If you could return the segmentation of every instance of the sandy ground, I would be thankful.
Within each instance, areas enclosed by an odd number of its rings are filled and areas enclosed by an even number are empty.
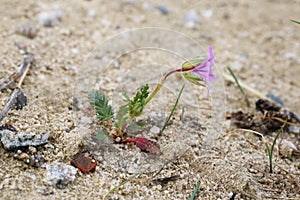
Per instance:
[[[73,155],[83,148],[99,162],[95,172],[89,174],[77,173],[75,180],[69,183],[63,190],[45,182],[46,172],[45,167],[34,167],[26,163],[26,159],[17,159],[17,151],[9,152],[0,147],[0,199],[96,199],[103,198],[111,188],[129,179],[130,181],[105,197],[109,199],[189,199],[197,182],[202,182],[196,199],[300,199],[300,157],[280,158],[276,145],[274,157],[274,171],[271,175],[268,171],[268,161],[262,141],[252,133],[233,131],[235,127],[223,119],[224,112],[240,110],[256,112],[254,104],[258,97],[250,93],[251,107],[247,108],[243,98],[235,86],[222,79],[225,66],[230,65],[242,82],[264,94],[272,94],[281,98],[285,106],[294,112],[300,114],[300,83],[299,79],[300,47],[300,26],[288,20],[292,19],[299,20],[300,1],[279,1],[275,0],[263,1],[147,1],[147,5],[140,1],[60,1],[36,1],[30,0],[25,2],[2,0],[0,8],[1,18],[0,79],[5,78],[15,71],[22,62],[25,55],[16,48],[15,43],[27,47],[27,50],[35,55],[35,63],[29,70],[22,87],[28,98],[28,104],[22,111],[10,111],[8,116],[0,123],[13,125],[18,131],[34,134],[49,133],[51,136],[47,145],[38,147],[34,155],[43,155],[46,165],[58,161],[68,164]],[[106,149],[90,142],[93,127],[100,126],[91,115],[82,116],[88,103],[86,97],[91,88],[100,89],[113,99],[113,104],[118,105],[120,92],[124,88],[132,93],[144,82],[156,83],[162,73],[180,64],[184,59],[205,54],[208,45],[213,45],[216,59],[216,72],[218,81],[212,85],[212,95],[207,101],[204,97],[206,90],[187,86],[180,107],[186,106],[185,120],[179,120],[181,110],[176,111],[172,124],[158,140],[165,156],[152,158],[131,145],[112,145]],[[170,79],[154,103],[145,110],[145,119],[150,119],[150,128],[139,133],[155,139],[154,127],[159,127],[172,106],[183,81],[181,77],[177,76]],[[162,184],[154,183],[151,178],[162,165],[164,170],[153,179],[179,175],[178,179]],[[300,149],[299,134],[284,133],[280,137],[290,141]],[[43,19],[41,13],[54,15],[53,27],[46,27],[40,24]],[[31,26],[38,29],[36,37],[31,39],[24,36],[24,26]],[[199,16],[194,24],[184,22],[184,16],[192,9]],[[0,101],[3,108],[9,96],[11,90],[2,90]],[[80,111],[73,108],[74,96],[78,100]],[[266,138],[270,143],[276,133],[270,133]],[[135,172],[140,172],[135,178],[130,178]],[[161,11],[155,6],[164,6]]]

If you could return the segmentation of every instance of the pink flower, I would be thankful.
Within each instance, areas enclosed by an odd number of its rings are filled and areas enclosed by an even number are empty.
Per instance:
[[[216,78],[212,70],[212,68],[214,64],[214,55],[212,51],[212,47],[210,45],[208,48],[208,55],[205,61],[202,62],[193,68],[190,72],[194,74],[200,78],[204,81],[207,87],[208,91],[206,97],[208,97],[210,91],[210,87],[209,82],[213,82],[217,79]]]

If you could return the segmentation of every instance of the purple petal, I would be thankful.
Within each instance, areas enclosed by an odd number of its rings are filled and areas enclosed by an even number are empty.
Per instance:
[[[216,78],[213,72],[212,68],[214,64],[214,56],[211,45],[210,47],[209,45],[208,50],[208,55],[205,61],[201,63],[197,66],[191,71],[193,73],[199,77],[204,81],[207,86],[208,92],[206,97],[208,97],[210,91],[210,87],[209,82],[212,82],[216,80]]]

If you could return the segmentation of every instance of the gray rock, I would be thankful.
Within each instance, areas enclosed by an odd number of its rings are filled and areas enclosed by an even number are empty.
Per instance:
[[[155,8],[162,14],[167,15],[169,12],[168,8],[165,6],[160,5]]]
[[[297,126],[292,125],[290,126],[289,127],[289,132],[294,133],[300,133],[300,128]]]
[[[47,143],[48,142],[47,139],[49,138],[49,134],[38,134],[34,135],[26,133],[17,133],[14,131],[7,129],[2,129],[4,130],[0,130],[0,138],[3,146],[6,150],[10,150],[17,149],[22,147],[35,146],[39,146]]]
[[[54,162],[54,163],[46,165],[46,177],[44,180],[45,182],[54,186],[58,188],[59,189],[64,189],[70,182],[74,181],[78,169],[70,165],[68,165],[64,163],[58,162]]]

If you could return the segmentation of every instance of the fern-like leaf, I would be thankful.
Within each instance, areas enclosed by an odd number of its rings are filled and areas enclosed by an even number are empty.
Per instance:
[[[95,109],[97,113],[96,114],[97,118],[102,121],[105,121],[112,118],[114,114],[113,111],[112,107],[108,104],[109,102],[108,100],[103,93],[99,92],[99,91],[94,90],[90,92],[89,97],[91,106]]]
[[[130,100],[126,92],[123,92],[124,100],[128,105],[129,107],[129,114],[131,118],[138,116],[142,113],[142,112],[146,103],[145,101],[149,94],[149,88],[148,84],[146,84],[139,90],[133,98],[134,99]]]

